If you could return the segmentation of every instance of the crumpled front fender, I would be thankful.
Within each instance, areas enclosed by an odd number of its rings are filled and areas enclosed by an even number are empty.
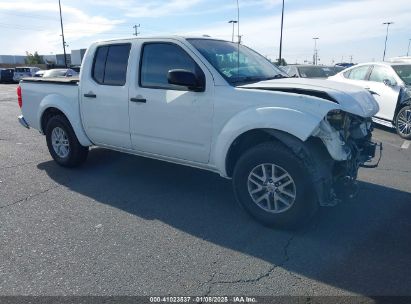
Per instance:
[[[317,128],[325,116],[334,107],[330,106],[329,108],[324,107],[315,114],[282,107],[268,107],[248,109],[236,115],[225,124],[216,141],[212,148],[211,163],[214,163],[216,167],[222,176],[227,177],[226,166],[226,157],[233,142],[240,136],[246,132],[258,129],[271,129],[281,131],[289,134],[299,139],[304,142],[308,139]]]

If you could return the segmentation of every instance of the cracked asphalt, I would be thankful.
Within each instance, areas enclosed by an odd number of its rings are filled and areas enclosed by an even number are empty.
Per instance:
[[[381,295],[411,295],[411,149],[402,149],[404,141],[389,129],[376,129],[374,138],[384,143],[384,156],[378,169],[362,169],[360,173],[360,190],[357,198],[332,208],[322,208],[316,218],[302,230],[295,232],[279,231],[260,226],[248,217],[236,204],[231,189],[231,183],[212,173],[96,148],[91,150],[87,163],[80,169],[71,170],[58,167],[49,156],[44,138],[35,131],[22,128],[15,119],[19,114],[15,93],[16,85],[0,85],[0,295],[270,295],[362,295],[370,297]]]

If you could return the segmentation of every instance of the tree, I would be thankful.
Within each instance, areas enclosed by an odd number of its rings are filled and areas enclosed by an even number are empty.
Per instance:
[[[282,66],[286,66],[287,64],[286,60],[283,58],[281,58],[281,63],[277,58],[277,65]]]
[[[25,59],[25,63],[28,64],[43,64],[44,62],[43,58],[39,55],[37,51],[34,52],[34,54],[32,54],[26,51],[26,54],[27,58]]]

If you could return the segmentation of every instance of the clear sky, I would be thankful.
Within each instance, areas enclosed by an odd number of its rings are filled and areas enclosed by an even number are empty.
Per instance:
[[[406,55],[411,32],[411,0],[285,0],[285,12],[283,56],[289,63],[302,62],[312,59],[314,46],[313,37],[320,37],[318,44],[320,63],[328,64],[333,62],[348,61],[352,55],[354,63],[382,59],[386,28],[381,24],[385,21],[395,22],[390,28],[387,52],[387,57]],[[232,28],[228,21],[237,18],[236,0],[61,0],[68,49],[86,48],[92,41],[113,38],[132,36],[134,24],[140,24],[141,35],[181,34],[197,35],[202,34],[231,40]],[[58,7],[58,0],[0,0],[0,54],[22,54],[37,51],[41,54],[62,53]],[[281,0],[240,0],[240,33],[243,37],[243,43],[253,48],[272,59],[278,58],[280,30]]]

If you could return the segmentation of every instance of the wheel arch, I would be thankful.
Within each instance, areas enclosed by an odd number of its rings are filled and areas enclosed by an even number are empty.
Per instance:
[[[313,114],[309,112],[303,112],[292,109],[275,107],[267,107],[265,108],[255,108],[246,110],[238,114],[232,118],[226,123],[217,137],[213,144],[211,157],[210,160],[223,177],[230,177],[228,166],[232,161],[230,158],[234,146],[245,137],[254,138],[246,140],[248,141],[260,143],[268,138],[282,141],[287,137],[293,138],[302,142],[306,141],[318,126],[329,109],[325,109],[319,113]]]
[[[77,103],[77,107],[73,105],[73,101],[69,100],[63,96],[47,95],[41,102],[39,107],[38,118],[41,133],[44,134],[46,125],[48,120],[54,115],[63,115],[66,117],[74,131],[75,134],[81,145],[86,146],[91,146],[92,143],[86,134],[83,128],[81,121],[80,112],[78,108],[78,101]]]
[[[397,116],[399,112],[403,107],[407,106],[411,106],[411,96],[408,96],[403,90],[405,89],[402,89],[398,98],[396,107],[393,119],[393,123],[395,124]]]
[[[272,129],[254,129],[242,134],[238,137],[230,148],[227,154],[226,165],[226,173],[228,177],[232,177],[236,163],[244,152],[256,145],[266,142],[274,142],[285,147],[302,160],[308,171],[314,187],[316,196],[320,205],[327,205],[331,199],[330,194],[330,190],[333,182],[332,171],[335,162],[331,157],[322,141],[318,138],[310,136],[305,142],[290,134],[283,131]]]

